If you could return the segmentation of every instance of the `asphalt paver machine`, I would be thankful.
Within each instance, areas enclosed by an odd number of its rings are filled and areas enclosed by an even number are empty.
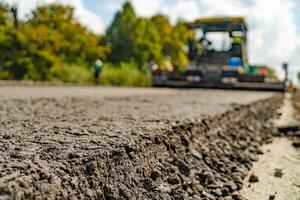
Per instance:
[[[244,17],[213,17],[211,18],[203,18],[196,20],[192,23],[186,24],[193,33],[193,37],[187,41],[187,53],[189,60],[189,62],[184,72],[175,71],[165,71],[158,69],[153,70],[152,82],[154,86],[183,87],[198,87],[217,88],[267,90],[275,90],[282,91],[284,88],[284,83],[277,80],[268,81],[268,77],[264,74],[258,72],[254,73],[252,69],[254,68],[249,65],[248,58],[247,44],[248,40],[247,37],[248,27]]]

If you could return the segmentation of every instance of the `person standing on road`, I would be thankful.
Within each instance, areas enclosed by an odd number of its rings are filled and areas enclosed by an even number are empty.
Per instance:
[[[94,74],[95,84],[99,84],[99,77],[100,77],[103,66],[103,62],[99,59],[97,59],[94,64]]]
[[[239,36],[233,36],[231,45],[232,45],[231,49],[232,48],[231,52],[232,50],[232,56],[235,57],[242,57],[242,46],[241,48],[242,42],[243,42],[241,37]]]

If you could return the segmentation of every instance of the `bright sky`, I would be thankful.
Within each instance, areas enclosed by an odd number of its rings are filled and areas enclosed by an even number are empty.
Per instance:
[[[237,15],[246,17],[250,27],[249,38],[249,46],[250,62],[254,64],[265,64],[275,67],[279,74],[283,74],[281,70],[281,64],[285,61],[290,62],[290,67],[291,75],[294,74],[294,81],[296,76],[296,72],[300,70],[300,0],[131,0],[138,15],[143,16],[151,16],[157,13],[167,14],[173,23],[179,19],[192,20],[199,17],[208,16],[233,16]],[[21,14],[23,18],[38,4],[56,2],[73,5],[76,9],[76,15],[80,22],[96,33],[103,33],[108,24],[110,23],[116,11],[120,9],[125,0],[3,0],[8,3],[18,2]]]

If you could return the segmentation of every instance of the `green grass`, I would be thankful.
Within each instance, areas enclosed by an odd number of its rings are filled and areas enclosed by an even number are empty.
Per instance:
[[[103,85],[122,86],[146,87],[150,86],[151,82],[151,76],[150,72],[146,69],[142,69],[140,70],[134,62],[130,62],[132,63],[121,63],[120,65],[116,66],[109,64],[105,65],[102,71],[100,79],[100,83]]]
[[[130,62],[128,63],[121,63],[117,65],[114,65],[110,63],[105,63],[100,76],[100,81],[101,85],[112,86],[126,86],[143,87],[147,87],[151,85],[151,75],[149,71],[144,68],[140,69],[135,62]],[[81,85],[90,84],[94,84],[94,72],[93,67],[89,67],[78,65],[73,65],[63,64],[59,65],[52,66],[49,72],[48,81],[56,83],[62,83],[83,84]]]
[[[52,82],[65,83],[88,84],[93,82],[93,70],[91,67],[90,69],[84,66],[72,65],[62,64],[64,65],[57,66],[53,66],[50,71],[50,76],[49,81]]]
[[[101,85],[112,86],[124,86],[145,87],[149,87],[151,84],[151,75],[150,71],[146,68],[139,68],[135,62],[122,62],[124,63],[117,64],[105,63],[100,76],[100,81]],[[83,85],[88,85],[94,83],[94,70],[92,66],[88,66],[72,64],[55,64],[49,68],[47,72],[45,72],[45,80],[34,79],[29,77],[24,77],[23,80],[44,81],[55,83],[67,83]],[[8,71],[0,71],[0,80],[9,80],[9,75]],[[39,72],[35,70],[33,74]]]

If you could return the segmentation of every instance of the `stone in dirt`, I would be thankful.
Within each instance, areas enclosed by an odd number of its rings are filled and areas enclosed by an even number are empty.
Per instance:
[[[235,191],[239,188],[238,187],[235,183],[234,181],[230,181],[226,183],[225,184],[224,186],[228,188],[231,192]]]
[[[274,200],[275,199],[275,195],[270,195],[269,198],[269,200]]]
[[[296,141],[298,142],[294,142],[292,143],[293,147],[298,148],[300,148],[300,141]]]
[[[259,178],[259,182],[251,185],[251,187],[244,187],[240,192],[246,199],[253,200],[268,200],[270,197],[270,195],[274,195],[276,200],[294,200],[299,199],[299,189],[294,185],[300,182],[300,155],[298,150],[292,147],[290,138],[275,138],[273,143],[262,147],[262,150],[266,153],[260,157],[258,162],[254,164],[250,174],[255,173]],[[277,171],[278,177],[282,172],[283,174],[281,178],[276,177],[274,173]],[[268,148],[271,152],[265,152]]]
[[[252,174],[249,179],[250,184],[251,183],[255,183],[260,181],[259,180],[258,176],[257,176],[254,174]]]
[[[281,178],[283,176],[282,169],[275,169],[275,171],[274,176],[278,178]]]
[[[246,200],[242,195],[238,193],[234,193],[232,196],[232,199],[235,200]]]

